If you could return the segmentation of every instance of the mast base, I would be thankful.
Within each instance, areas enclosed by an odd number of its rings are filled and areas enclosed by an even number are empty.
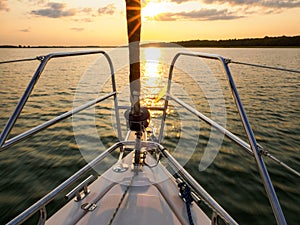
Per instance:
[[[140,110],[139,114],[133,114],[130,109],[125,112],[125,117],[127,120],[127,127],[132,131],[136,131],[138,132],[143,131],[148,127],[150,120],[150,114],[147,108],[141,107]]]

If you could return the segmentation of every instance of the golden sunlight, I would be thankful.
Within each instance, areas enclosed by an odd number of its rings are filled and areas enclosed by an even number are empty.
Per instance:
[[[163,65],[161,61],[162,53],[159,48],[153,48],[143,48],[142,55],[143,60],[141,65],[142,73],[142,80],[141,78],[143,89],[143,94],[144,98],[142,98],[142,104],[145,106],[152,107],[159,106],[163,107],[163,101],[159,101],[162,97],[161,90],[163,89],[164,79],[163,75],[164,71]],[[157,117],[161,113],[151,109],[150,113],[152,118]]]
[[[142,18],[142,20],[148,20],[154,18],[154,17],[162,12],[163,12],[164,9],[163,4],[156,2],[158,3],[153,2],[153,3],[151,2],[146,5],[146,6],[142,8],[141,12]]]
[[[142,68],[143,73],[142,80],[143,91],[146,93],[142,101],[144,106],[163,106],[164,102],[159,100],[165,95],[164,86],[166,84],[166,80],[164,74],[167,70],[165,65],[162,62],[162,54],[161,49],[157,48],[143,48],[142,55],[143,59]],[[158,112],[151,110],[151,116],[156,118]]]
[[[161,76],[161,72],[160,70],[161,64],[160,66],[161,50],[158,48],[145,48],[144,50],[145,68],[145,77],[149,77],[147,78],[153,77],[157,77]]]
[[[161,62],[161,50],[158,48],[144,48],[142,54],[143,59],[142,62],[142,85],[147,94],[147,102],[144,102],[147,106],[155,104],[154,100],[155,100],[160,91],[163,87],[163,73],[164,71],[163,66]]]

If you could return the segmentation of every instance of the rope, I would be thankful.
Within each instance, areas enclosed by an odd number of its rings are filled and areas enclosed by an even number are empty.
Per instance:
[[[180,190],[180,194],[184,201],[185,201],[186,205],[187,214],[189,222],[189,225],[194,225],[194,224],[191,212],[190,206],[193,200],[191,193],[191,191],[190,187],[185,184],[186,183],[182,182],[178,184],[179,190]]]
[[[42,56],[38,56],[34,58],[28,58],[15,60],[5,61],[0,62],[0,64],[10,63],[19,62],[30,61],[37,60],[41,60],[44,58]]]
[[[229,60],[229,63],[244,65],[250,66],[263,68],[277,70],[283,71],[287,72],[300,73],[300,71],[298,70],[291,69],[287,68],[274,67],[262,65],[256,64],[247,63],[243,62],[233,61],[234,60]]]
[[[116,216],[116,215],[120,208],[122,203],[125,198],[126,194],[128,193],[129,189],[131,186],[133,182],[133,180],[136,175],[136,173],[133,174],[135,175],[133,175],[131,180],[129,184],[126,188],[119,202],[117,207],[114,212],[111,219],[107,225],[111,225],[113,222]]]

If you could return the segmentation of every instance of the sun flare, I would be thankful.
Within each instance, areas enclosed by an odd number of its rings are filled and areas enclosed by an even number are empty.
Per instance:
[[[141,15],[142,13],[142,18],[145,20],[154,18],[156,16],[162,12],[163,12],[163,5],[160,3],[151,3],[151,2],[146,5],[146,6],[142,8]]]

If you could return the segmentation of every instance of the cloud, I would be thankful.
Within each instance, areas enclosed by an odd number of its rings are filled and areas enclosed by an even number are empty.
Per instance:
[[[94,10],[91,8],[84,8],[82,9],[81,10],[81,11],[88,14],[92,12]]]
[[[178,4],[182,4],[181,3],[190,1],[192,0],[171,0],[171,2],[174,2]]]
[[[8,12],[9,11],[9,7],[8,6],[7,0],[0,0],[0,11],[7,11]]]
[[[45,0],[26,0],[30,3],[32,3],[38,5],[42,4],[46,2]],[[22,0],[18,0],[20,1]]]
[[[28,29],[21,29],[18,31],[23,32],[25,32],[26,33],[31,31]]]
[[[237,6],[256,6],[268,8],[289,8],[300,7],[300,1],[298,0],[203,0],[204,3],[209,4],[222,4],[229,3],[230,5]]]
[[[90,18],[84,18],[80,20],[83,22],[87,22],[88,23],[94,21]]]
[[[39,16],[47,17],[52,18],[57,18],[73,16],[76,14],[76,10],[74,9],[66,9],[66,4],[62,3],[59,3],[51,2],[47,4],[47,8],[36,10],[31,11],[31,14]]]
[[[84,30],[84,28],[74,27],[69,29],[75,31],[80,32]]]
[[[113,4],[109,4],[106,6],[98,9],[98,13],[101,15],[113,15],[116,11],[116,6]]]
[[[240,18],[243,16],[234,15],[234,13],[229,11],[226,9],[221,10],[213,9],[204,9],[203,7],[203,9],[186,12],[187,11],[173,13],[173,12],[162,13],[157,15],[154,19],[156,20],[165,21],[186,20],[196,20],[200,21],[200,20],[204,21],[215,20],[228,20]]]

